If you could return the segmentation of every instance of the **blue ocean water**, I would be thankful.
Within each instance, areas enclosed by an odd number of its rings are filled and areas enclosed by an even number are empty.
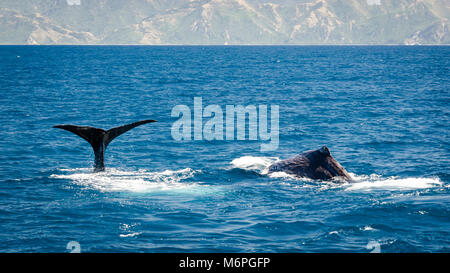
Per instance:
[[[1,46],[0,51],[0,252],[67,252],[66,246],[71,241],[79,242],[82,252],[370,252],[376,244],[381,252],[450,252],[450,153],[449,149],[450,89],[450,47],[354,47],[312,46],[288,47],[118,46]],[[280,146],[276,151],[260,152],[261,141],[173,141],[171,127],[176,118],[171,117],[171,110],[177,103],[193,107],[194,97],[202,97],[204,105],[280,105]],[[355,177],[356,183],[340,183],[313,181],[281,175],[266,175],[265,170],[270,163],[320,146],[327,144],[333,155]],[[51,127],[57,124],[89,125],[106,129],[141,119],[158,119],[157,123],[144,125],[128,132],[111,143],[106,153],[106,173],[92,173],[93,152],[88,143],[73,134]]]

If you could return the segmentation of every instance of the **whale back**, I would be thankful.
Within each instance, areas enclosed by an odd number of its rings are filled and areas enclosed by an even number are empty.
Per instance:
[[[342,166],[331,154],[329,150],[326,146],[324,146],[317,150],[312,150],[304,152],[303,153],[292,158],[276,162],[269,167],[269,173],[276,172],[283,172],[294,175],[298,177],[303,177],[321,180],[327,180],[336,177],[342,177],[351,180],[350,175]]]

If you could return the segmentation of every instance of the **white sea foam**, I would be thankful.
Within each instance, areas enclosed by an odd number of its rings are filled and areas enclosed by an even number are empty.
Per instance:
[[[373,174],[369,176],[363,175],[359,176],[354,174],[351,174],[355,181],[356,182],[350,183],[346,183],[346,190],[351,191],[360,191],[383,190],[405,190],[424,189],[436,187],[439,187],[443,185],[439,178],[435,177],[428,178],[422,177],[412,177],[406,178],[394,177],[396,176],[384,178],[379,175]]]
[[[365,226],[364,228],[360,228],[360,230],[365,231],[376,231],[378,230],[370,226]]]
[[[132,232],[134,233],[124,234],[119,234],[119,237],[123,237],[121,238],[128,237],[134,237],[139,235],[143,233],[141,232]]]
[[[104,192],[135,192],[139,193],[152,192],[180,192],[201,193],[208,190],[209,186],[196,183],[183,181],[194,176],[198,171],[187,168],[179,170],[167,170],[160,172],[150,172],[145,170],[133,171],[127,171],[109,168],[104,172],[93,173],[91,169],[82,168],[84,169],[66,169],[60,170],[68,174],[52,174],[50,178],[67,179],[78,185],[98,190]]]
[[[279,158],[273,157],[262,157],[246,156],[242,156],[244,157],[237,158],[232,161],[231,164],[234,168],[236,168],[255,171],[262,174],[267,174],[268,170],[268,167],[275,162],[279,160]]]
[[[368,175],[357,175],[353,173],[349,173],[354,181],[350,182],[337,178],[332,182],[328,182],[326,183],[320,182],[322,186],[326,186],[326,189],[331,188],[342,187],[348,191],[360,191],[383,190],[405,190],[424,189],[443,186],[443,184],[438,177],[431,177],[427,178],[423,177],[414,177],[404,178],[392,176],[393,177],[383,177],[376,174]],[[267,174],[272,178],[280,178],[312,182],[313,180],[306,178],[301,178],[282,172],[277,172],[268,174],[268,170],[270,165],[279,160],[279,158],[273,157],[264,157],[244,156],[233,160],[231,164],[234,168],[238,168],[246,170],[252,170],[264,175]]]
[[[283,172],[274,172],[267,175],[272,178],[286,178],[290,179],[299,180],[309,181],[311,179],[305,178],[299,178],[291,174],[290,174]]]

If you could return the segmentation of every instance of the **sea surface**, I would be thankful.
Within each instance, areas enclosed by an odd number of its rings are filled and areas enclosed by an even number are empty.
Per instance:
[[[425,252],[450,252],[450,47],[356,46],[211,46],[0,46],[0,252],[66,252],[79,244],[81,252]],[[216,104],[223,109],[228,105],[279,105],[279,144],[277,150],[260,152],[263,140],[206,140],[174,141],[171,132],[172,124],[179,119],[170,115],[175,105],[185,105],[193,110],[194,97],[202,97],[203,107]],[[327,144],[333,155],[355,179],[354,183],[327,182],[296,178],[282,173],[267,175],[267,168],[271,163]],[[59,124],[87,125],[106,129],[143,119],[155,119],[159,122],[140,126],[115,139],[106,150],[106,172],[92,173],[93,152],[89,144],[78,136],[51,126]]]

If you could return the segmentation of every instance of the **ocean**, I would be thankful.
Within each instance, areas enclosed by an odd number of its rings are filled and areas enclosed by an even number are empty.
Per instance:
[[[450,47],[445,46],[0,46],[0,252],[69,252],[75,244],[80,252],[443,252],[450,252]],[[175,105],[185,105],[193,110],[194,98],[202,98],[203,107],[216,105],[223,109],[228,105],[279,106],[279,143],[275,150],[261,151],[262,139],[175,140],[171,131],[176,118],[171,113]],[[355,182],[317,181],[293,177],[282,173],[266,174],[270,163],[327,145],[333,155],[354,178]],[[106,172],[92,173],[94,153],[87,142],[71,133],[51,127],[58,124],[87,125],[107,129],[142,119],[154,119],[158,122],[140,126],[115,139],[108,147],[105,157]]]

